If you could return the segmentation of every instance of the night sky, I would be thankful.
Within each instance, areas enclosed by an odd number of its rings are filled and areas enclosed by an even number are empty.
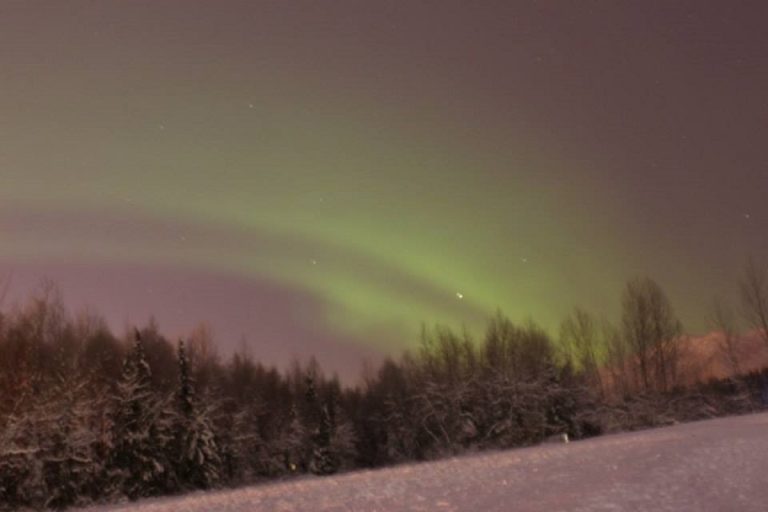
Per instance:
[[[747,258],[768,256],[768,2],[640,2],[198,1],[47,2],[0,0],[0,275],[11,276],[10,301],[29,295],[43,275],[58,282],[71,309],[89,307],[102,313],[117,331],[155,315],[163,332],[176,337],[207,320],[224,355],[247,339],[256,358],[283,365],[293,355],[316,354],[327,368],[355,375],[362,360],[417,344],[421,324],[443,323],[475,332],[498,307],[517,322],[531,317],[555,335],[559,321],[576,305],[616,320],[624,282],[635,275],[650,275],[664,287],[689,333],[704,333],[714,295],[736,299],[736,282]]]

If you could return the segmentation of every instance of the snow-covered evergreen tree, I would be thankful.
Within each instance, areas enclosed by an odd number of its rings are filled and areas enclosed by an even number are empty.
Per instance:
[[[332,420],[327,406],[322,405],[316,391],[313,378],[309,376],[306,381],[307,423],[311,453],[309,461],[309,469],[313,474],[326,475],[335,473],[338,469],[339,464],[337,458],[331,449],[331,440],[333,432]]]
[[[178,480],[182,486],[194,488],[209,488],[217,484],[221,477],[222,463],[209,409],[195,398],[194,386],[183,341],[179,341],[178,349],[179,385],[176,400],[176,406],[174,422],[174,441],[173,460]]]
[[[276,453],[287,473],[292,473],[303,472],[307,470],[309,455],[307,452],[307,431],[299,413],[295,405],[292,408],[279,435],[274,444]]]
[[[62,381],[62,394],[56,398],[52,409],[53,415],[46,424],[46,441],[43,453],[43,470],[47,493],[46,506],[58,509],[74,505],[84,505],[97,498],[101,492],[100,484],[104,476],[104,463],[99,457],[99,436],[94,427],[94,419],[97,413],[95,401],[86,395],[87,381],[73,382]]]
[[[162,493],[172,487],[173,475],[166,456],[171,438],[171,424],[164,402],[157,398],[150,386],[151,371],[145,356],[140,335],[137,330],[133,349],[125,359],[121,377],[116,386],[112,423],[112,445],[110,463],[112,481],[120,492],[131,499]]]
[[[335,472],[341,469],[348,469],[353,468],[357,454],[356,443],[357,439],[353,425],[341,413],[338,409],[335,399],[335,395],[332,395],[325,406],[326,415],[329,431],[329,441],[328,448],[333,466],[329,468],[331,472]]]
[[[44,505],[44,496],[42,466],[40,455],[43,436],[40,431],[40,423],[38,419],[40,412],[38,407],[28,407],[23,410],[16,411],[5,418],[0,433],[0,506],[8,510],[14,510],[26,507],[40,507]]]
[[[269,454],[265,452],[266,446],[258,431],[256,407],[250,404],[241,408],[227,411],[220,411],[215,424],[218,434],[217,439],[222,461],[222,478],[235,483],[251,482],[256,475],[263,474],[282,473],[282,466],[279,471],[270,470],[270,459]]]
[[[58,385],[44,394],[27,401],[27,407],[8,417],[0,429],[0,502],[18,508],[25,506],[37,508],[47,507],[56,508],[87,504],[98,495],[97,486],[103,475],[103,467],[98,458],[98,438],[92,424],[96,413],[93,402],[84,391],[87,383],[73,378],[60,379]]]

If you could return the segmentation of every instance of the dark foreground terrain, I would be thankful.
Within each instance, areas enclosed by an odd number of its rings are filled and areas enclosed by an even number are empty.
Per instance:
[[[616,511],[765,512],[768,508],[768,413],[717,419],[645,431],[613,435],[567,444],[556,444],[452,459],[431,463],[405,465],[388,469],[354,473],[328,478],[308,478],[235,490],[193,494],[182,497],[160,499],[95,510],[128,510],[140,512],[195,511],[243,512],[248,511],[506,511]]]

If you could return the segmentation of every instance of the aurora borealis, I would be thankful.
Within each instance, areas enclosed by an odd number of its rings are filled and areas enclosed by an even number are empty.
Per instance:
[[[766,8],[760,3],[698,2],[287,2],[175,1],[51,2],[4,1],[0,7],[0,275],[12,275],[11,296],[24,297],[43,274],[57,281],[73,309],[87,305],[102,312],[116,328],[155,315],[164,331],[180,336],[200,321],[209,321],[224,353],[246,337],[258,358],[282,364],[292,355],[316,354],[325,366],[342,371],[360,358],[416,344],[421,324],[444,323],[476,330],[498,307],[516,321],[531,317],[552,332],[574,305],[615,317],[621,288],[632,275],[651,275],[663,285],[689,331],[704,332],[713,295],[731,296],[745,259],[768,253],[768,132]]]

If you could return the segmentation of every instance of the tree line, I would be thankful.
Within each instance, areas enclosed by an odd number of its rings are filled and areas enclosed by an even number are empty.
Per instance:
[[[721,305],[713,309],[713,326],[722,333],[719,350],[733,370],[730,378],[696,383],[684,378],[683,328],[662,288],[650,278],[632,279],[623,291],[621,320],[614,326],[578,308],[564,321],[556,339],[531,321],[520,325],[497,312],[480,339],[443,327],[424,329],[418,348],[367,370],[358,386],[342,386],[336,377],[325,375],[316,361],[296,362],[283,371],[260,364],[245,347],[226,360],[218,358],[210,332],[203,326],[176,344],[164,337],[154,322],[118,338],[96,314],[69,315],[55,287],[48,285],[24,304],[0,312],[0,508],[60,508],[250,483],[308,473],[320,475],[482,450],[532,445],[561,432],[578,439],[603,433],[756,410],[768,404],[768,370],[747,374],[740,369],[740,332],[746,329],[759,335],[768,351],[768,280],[763,269],[750,262],[742,283],[742,316]]]

